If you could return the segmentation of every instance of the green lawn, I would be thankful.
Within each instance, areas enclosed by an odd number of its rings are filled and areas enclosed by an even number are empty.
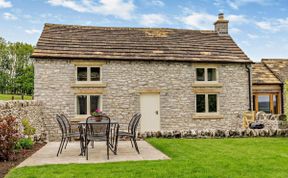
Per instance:
[[[159,177],[163,178],[170,177],[205,177],[209,178],[220,177],[233,177],[245,177],[249,178],[256,177],[262,178],[271,177],[275,178],[282,177],[288,177],[288,138],[244,138],[240,139],[148,139],[147,141],[166,154],[173,160],[151,161],[125,162],[97,164],[80,164],[54,165],[22,168],[11,170],[7,177],[12,178],[28,177],[31,178],[45,177],[60,178],[73,177],[77,178],[86,177],[138,177]]]
[[[0,100],[12,100],[12,96],[14,96],[14,100],[21,100],[21,95],[17,95],[5,94],[0,94]],[[32,96],[29,96],[25,95],[24,98],[24,100],[31,100],[32,98]]]

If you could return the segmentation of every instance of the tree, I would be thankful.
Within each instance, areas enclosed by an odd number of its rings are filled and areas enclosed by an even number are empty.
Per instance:
[[[33,62],[30,57],[33,51],[33,47],[29,44],[22,43],[18,42],[15,43],[7,42],[2,38],[0,36],[0,85],[1,89],[0,90],[1,93],[22,94],[33,94],[33,75],[34,77]]]

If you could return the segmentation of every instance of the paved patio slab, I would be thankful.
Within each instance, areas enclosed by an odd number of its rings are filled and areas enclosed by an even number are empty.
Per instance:
[[[63,149],[62,154],[57,157],[56,155],[60,142],[51,142],[47,143],[44,147],[39,150],[16,167],[32,166],[50,164],[58,164],[81,163],[100,163],[109,162],[130,161],[153,160],[165,160],[170,158],[146,142],[144,141],[137,141],[140,150],[140,154],[137,153],[134,148],[131,147],[131,143],[128,141],[120,141],[118,144],[118,152],[116,156],[110,151],[110,158],[108,161],[106,154],[106,147],[104,142],[95,142],[94,148],[89,147],[89,161],[83,156],[79,156],[80,150],[80,146],[79,142],[72,142],[68,143],[67,150]]]

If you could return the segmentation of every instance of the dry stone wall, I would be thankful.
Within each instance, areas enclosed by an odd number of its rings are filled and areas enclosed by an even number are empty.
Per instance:
[[[29,101],[23,100],[16,100],[14,101],[0,101],[0,119],[7,116],[11,116],[16,117],[20,124],[22,119],[28,119],[30,122],[31,126],[32,126],[37,129],[36,130],[35,137],[39,140],[41,139],[42,141],[46,140],[46,128],[43,121],[45,120],[45,115],[43,115],[43,106],[41,102],[33,100]]]

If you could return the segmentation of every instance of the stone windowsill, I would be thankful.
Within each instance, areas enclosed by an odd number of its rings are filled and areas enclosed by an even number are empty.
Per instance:
[[[194,119],[209,119],[207,120],[212,119],[222,119],[225,117],[223,115],[219,114],[195,114],[191,117]]]
[[[208,87],[219,88],[223,87],[223,83],[213,82],[196,82],[192,84],[192,87]]]
[[[88,116],[75,116],[75,117],[70,119],[71,122],[78,122],[86,120]]]
[[[107,87],[107,84],[105,83],[77,83],[73,85],[72,84],[72,88],[103,88]]]

